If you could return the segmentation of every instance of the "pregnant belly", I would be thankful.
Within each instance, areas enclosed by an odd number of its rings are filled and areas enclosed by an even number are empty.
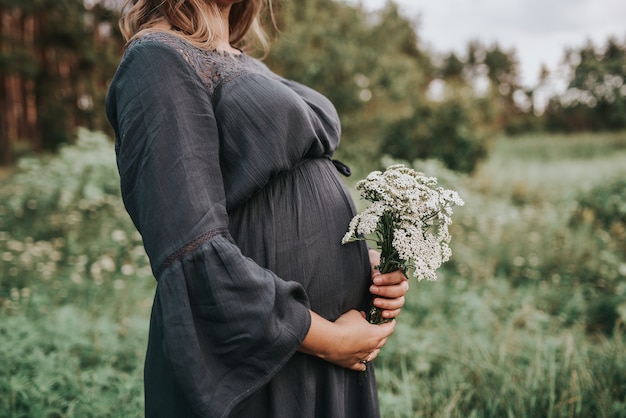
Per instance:
[[[354,213],[354,206],[349,194],[330,161],[323,159],[306,160],[294,169],[278,177],[250,199],[247,203],[230,214],[230,226],[231,234],[245,255],[253,259],[262,266],[274,271],[280,278],[300,282],[307,291],[312,309],[331,321],[350,309],[364,309],[368,302],[369,264],[366,247],[363,242],[342,245],[341,240]]]

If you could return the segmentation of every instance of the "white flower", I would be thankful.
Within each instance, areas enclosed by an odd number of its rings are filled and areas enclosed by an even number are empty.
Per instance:
[[[342,240],[343,244],[360,239],[357,235],[367,235],[375,232],[381,217],[387,208],[382,202],[375,202],[360,214],[357,214],[351,221],[347,232]]]
[[[418,279],[436,280],[436,270],[451,257],[451,251],[448,245],[451,239],[448,228],[452,221],[452,207],[465,204],[456,191],[445,189],[437,185],[436,177],[428,177],[405,166],[400,164],[389,166],[385,172],[373,171],[363,180],[357,182],[357,189],[361,191],[361,197],[373,203],[368,208],[353,218],[341,243],[363,239],[365,235],[374,234],[382,251],[381,259],[395,270],[399,265],[404,270],[412,270]],[[379,240],[391,239],[392,254],[384,253],[389,247]],[[381,271],[385,272],[384,266],[380,266]]]

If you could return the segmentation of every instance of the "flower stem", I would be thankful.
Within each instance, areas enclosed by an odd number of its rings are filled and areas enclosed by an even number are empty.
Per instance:
[[[394,218],[393,213],[385,212],[381,217],[377,226],[376,232],[377,236],[377,243],[381,252],[380,261],[378,269],[382,274],[389,273],[404,267],[398,256],[398,254],[393,245]],[[372,301],[369,308],[367,317],[369,322],[373,324],[383,324],[392,320],[382,317],[382,309],[374,306]]]

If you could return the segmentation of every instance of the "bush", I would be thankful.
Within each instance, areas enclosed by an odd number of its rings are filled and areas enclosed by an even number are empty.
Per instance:
[[[613,239],[622,243],[621,249],[626,253],[626,180],[622,177],[618,177],[606,183],[601,184],[595,187],[587,193],[581,194],[578,198],[578,207],[571,219],[572,225],[583,225],[588,223],[592,224],[596,227],[609,233]]]
[[[154,284],[141,241],[121,204],[113,145],[104,135],[79,130],[76,145],[63,148],[58,155],[20,161],[18,172],[0,184],[0,363],[0,417],[126,417],[141,416],[143,400],[142,369],[148,326],[148,316]]]
[[[407,160],[439,158],[449,169],[470,174],[487,155],[487,150],[485,139],[477,136],[472,128],[468,113],[460,104],[453,101],[448,101],[435,106],[431,109],[417,109],[414,114],[391,125],[383,140],[381,153],[389,154],[393,157]]]
[[[0,361],[3,366],[0,372],[0,416],[9,417],[140,417],[143,406],[142,372],[143,344],[144,338],[135,338],[138,332],[145,333],[146,321],[131,321],[123,328],[109,318],[87,315],[81,310],[70,306],[66,306],[52,311],[45,321],[34,321],[22,315],[11,316],[3,319],[0,325],[0,337],[3,343],[0,352]]]

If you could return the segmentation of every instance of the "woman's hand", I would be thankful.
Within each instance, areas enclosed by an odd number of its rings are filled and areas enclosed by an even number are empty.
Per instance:
[[[370,324],[365,318],[363,313],[352,310],[340,316],[335,322],[328,321],[311,311],[311,327],[300,348],[301,352],[317,356],[339,366],[359,371],[366,371],[366,363],[375,359],[395,328],[395,321],[377,325]],[[372,285],[369,292],[377,296],[372,303],[383,310],[382,317],[388,319],[392,319],[398,316],[405,302],[404,297],[408,290],[408,280],[400,270],[386,274],[381,274],[375,267],[380,263],[380,254],[374,250],[369,250],[370,261],[372,268]]]
[[[388,337],[393,333],[395,326],[395,321],[380,325],[372,325],[365,319],[363,314],[355,310],[351,310],[341,316],[334,322],[330,322],[311,311],[311,327],[301,346],[299,351],[319,357],[338,366],[358,371],[364,371],[367,367],[366,363],[373,360],[377,357],[381,347],[386,343]]]
[[[379,265],[380,261],[380,253],[370,248],[369,253],[372,275],[372,284],[369,290],[374,296],[381,296],[374,298],[373,303],[376,307],[382,309],[382,317],[386,319],[391,319],[398,316],[405,302],[405,296],[409,288],[409,281],[400,270],[385,274],[381,274],[375,267]]]

